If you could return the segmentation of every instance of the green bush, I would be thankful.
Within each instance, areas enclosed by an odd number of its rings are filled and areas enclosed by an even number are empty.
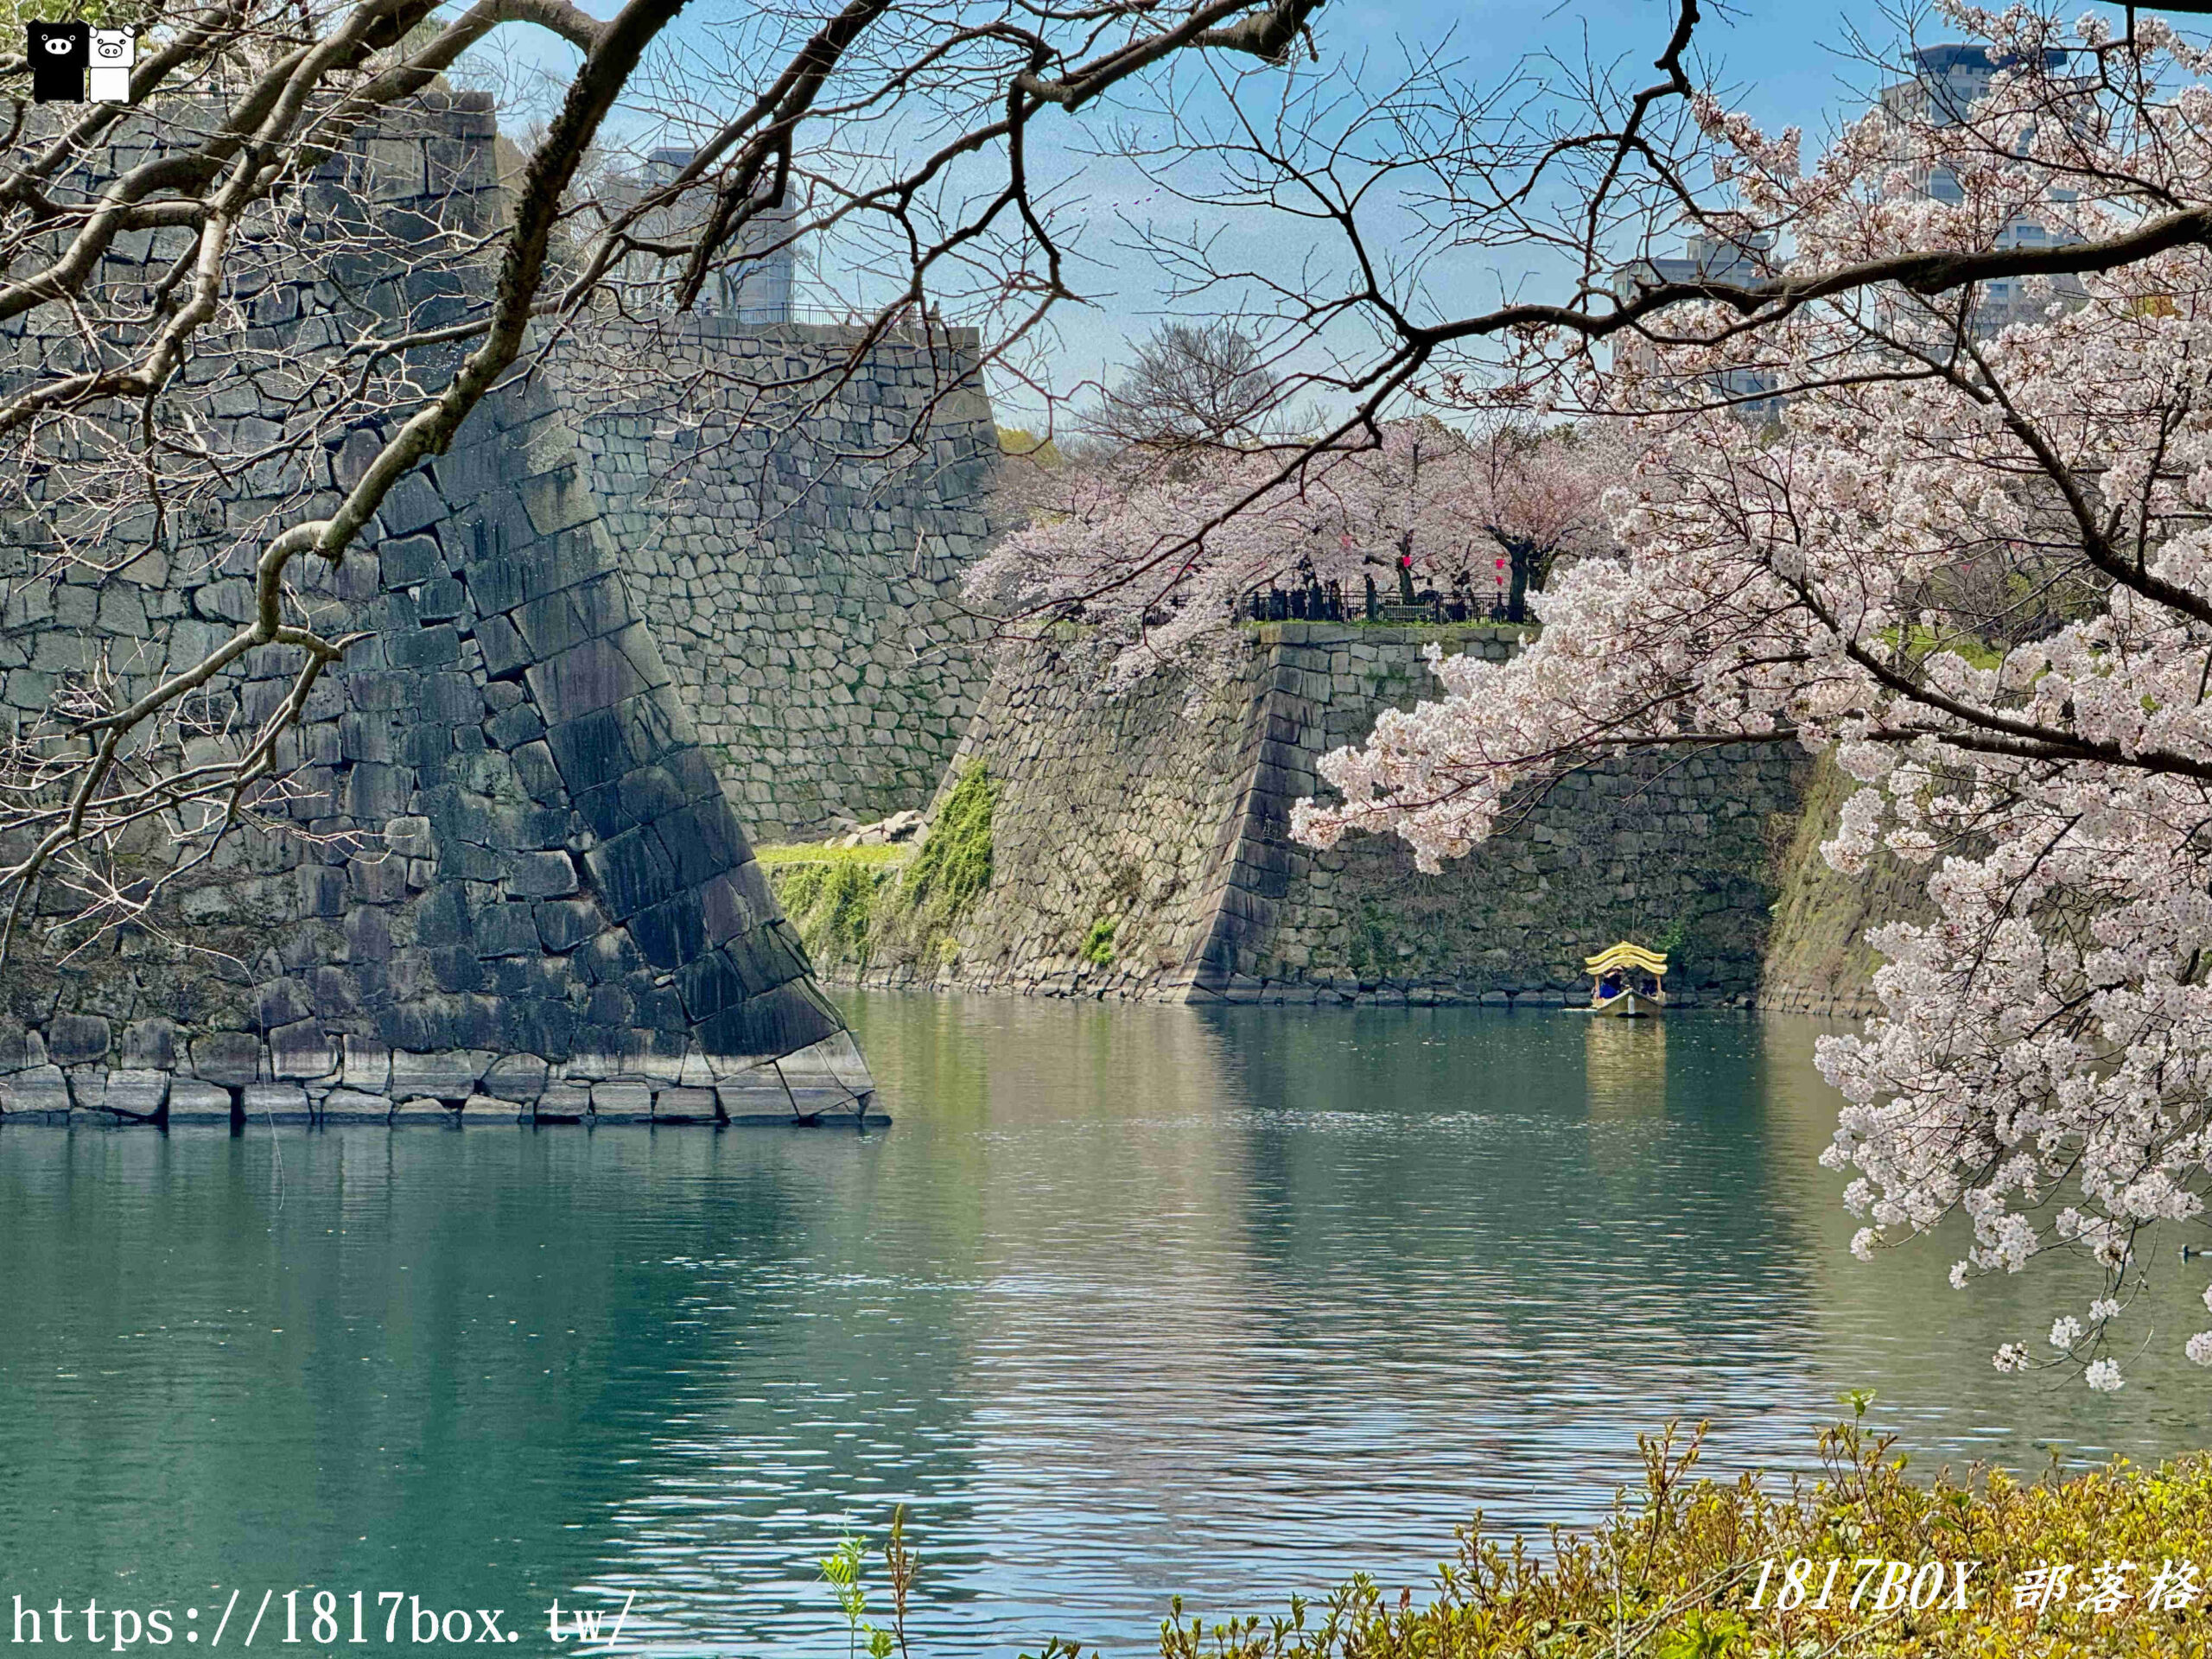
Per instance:
[[[1084,958],[1093,965],[1103,969],[1109,965],[1113,957],[1113,944],[1116,930],[1116,921],[1107,918],[1101,918],[1093,922],[1081,953]]]
[[[904,847],[785,846],[759,849],[773,890],[815,963],[825,972],[855,974],[889,962],[912,962],[930,973],[957,955],[957,926],[989,882],[993,863],[992,823],[1001,786],[977,765],[964,773],[946,797],[918,854]]]
[[[841,857],[836,851],[820,861],[789,863],[775,883],[780,901],[798,927],[810,956],[817,962],[850,961],[865,966],[869,957],[877,891],[891,880],[894,872],[880,860]]]
[[[2150,1471],[2123,1462],[2069,1479],[2024,1484],[1999,1472],[1916,1483],[1893,1443],[1847,1424],[1821,1437],[1826,1477],[1777,1489],[1750,1476],[1726,1484],[1693,1479],[1700,1437],[1680,1444],[1674,1430],[1644,1439],[1645,1489],[1587,1535],[1555,1533],[1550,1560],[1468,1528],[1423,1605],[1358,1577],[1316,1605],[1294,1602],[1287,1619],[1248,1618],[1210,1627],[1179,1618],[1162,1629],[1164,1659],[1235,1655],[1240,1659],[1592,1659],[1615,1655],[1680,1659],[2059,1659],[2059,1656],[2204,1656],[2212,1634],[2202,1593],[2186,1608],[2152,1610],[2140,1601],[2163,1563],[2212,1564],[2212,1461],[2201,1455]],[[1852,1597],[1868,1559],[1941,1573],[1944,1590],[1934,1607],[1875,1610],[1881,1579],[1872,1574],[1856,1609]],[[2074,1595],[2040,1607],[2018,1605],[2014,1591],[2024,1575],[2053,1564],[2073,1564]],[[2133,1599],[2113,1611],[2094,1612],[2083,1602],[2101,1563],[2130,1561]],[[1790,1562],[1814,1562],[1805,1604],[1786,1611],[1777,1606]],[[1964,1611],[1948,1605],[1960,1564],[1971,1563]],[[1813,1605],[1831,1561],[1841,1563],[1826,1607]]]
[[[914,860],[906,884],[913,907],[918,911],[933,905],[943,920],[956,920],[988,883],[992,871],[994,817],[1001,786],[981,764],[971,766],[959,779],[932,821],[919,855]]]
[[[2121,1462],[2068,1478],[2027,1484],[1993,1471],[1916,1482],[1893,1444],[1851,1423],[1821,1434],[1822,1477],[1779,1484],[1750,1475],[1723,1484],[1694,1478],[1702,1434],[1643,1436],[1643,1490],[1618,1495],[1611,1516],[1586,1534],[1554,1529],[1548,1555],[1466,1527],[1424,1601],[1360,1575],[1317,1602],[1294,1598],[1287,1615],[1211,1623],[1185,1617],[1179,1598],[1161,1630],[1162,1659],[2074,1659],[2080,1656],[2204,1659],[2212,1643],[2204,1576],[2185,1605],[2152,1607],[2145,1594],[2169,1563],[2212,1568],[2212,1458],[2202,1453],[2152,1470]],[[1942,1582],[1934,1606],[1878,1608],[1885,1567],[1870,1573],[1856,1608],[1852,1597],[1866,1561],[1897,1562]],[[2070,1594],[2024,1605],[2015,1593],[2030,1574],[2056,1564],[2073,1567]],[[2127,1562],[2128,1600],[2101,1611],[2088,1600],[2101,1566]],[[1779,1607],[1790,1562],[1812,1562],[1802,1605]],[[1058,1659],[1084,1650],[1058,1637],[1037,1650]],[[1840,1564],[1825,1606],[1814,1605],[1831,1561]],[[1951,1606],[1961,1565],[1967,1563],[1966,1607]],[[899,1596],[902,1644],[908,1573]]]

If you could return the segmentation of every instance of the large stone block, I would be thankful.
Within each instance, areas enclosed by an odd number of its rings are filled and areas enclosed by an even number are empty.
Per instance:
[[[613,785],[643,757],[633,755],[622,722],[612,709],[599,709],[579,719],[550,723],[546,740],[567,789],[574,798]]]
[[[306,1078],[327,1077],[336,1073],[338,1062],[334,1045],[318,1019],[309,1018],[270,1032],[270,1071],[276,1078]]]
[[[515,1054],[503,1056],[489,1068],[480,1084],[483,1093],[506,1101],[520,1103],[535,1102],[546,1090],[549,1069],[547,1062],[534,1054]]]
[[[103,1110],[125,1118],[150,1121],[161,1116],[167,1103],[170,1085],[170,1074],[166,1071],[146,1068],[118,1068],[106,1073]]]
[[[594,886],[616,919],[626,919],[643,909],[674,899],[682,889],[675,871],[658,840],[648,829],[625,832],[584,855]]]
[[[530,906],[522,902],[490,905],[475,912],[473,920],[476,953],[481,959],[536,955],[542,948],[540,935]]]
[[[0,1115],[68,1114],[73,1103],[66,1076],[60,1066],[48,1065],[19,1071],[0,1077]]]
[[[249,1127],[302,1123],[310,1121],[309,1103],[304,1090],[295,1083],[249,1083],[241,1090],[245,1123]]]
[[[167,1122],[172,1128],[187,1125],[229,1125],[234,1114],[231,1090],[219,1085],[180,1077],[170,1081],[167,1105]]]
[[[539,903],[531,907],[543,948],[549,952],[565,953],[600,932],[605,924],[597,905],[589,899],[581,899],[565,901]]]
[[[445,1050],[427,1054],[397,1051],[391,1055],[391,1080],[387,1092],[398,1098],[426,1096],[457,1102],[474,1092],[496,1056],[486,1051]]]
[[[589,1119],[591,1098],[589,1086],[563,1081],[550,1085],[536,1102],[532,1115],[536,1122],[545,1123],[580,1123]]]
[[[383,583],[395,589],[416,586],[444,571],[444,562],[436,540],[426,535],[384,541],[378,548]]]
[[[708,947],[703,913],[695,893],[685,892],[667,902],[642,910],[630,919],[630,932],[647,962],[655,968],[673,970],[696,960]]]
[[[610,640],[601,639],[586,641],[524,669],[524,677],[550,726],[573,721],[596,711],[610,709],[646,690],[646,683],[627,657]]]
[[[55,1016],[47,1027],[46,1045],[54,1060],[62,1065],[98,1063],[107,1058],[111,1039],[111,1028],[107,1019],[95,1014],[67,1014]]]
[[[653,1121],[678,1123],[712,1123],[721,1116],[716,1096],[713,1088],[680,1087],[658,1089],[652,1096]]]
[[[537,899],[560,898],[576,893],[578,887],[577,873],[569,855],[562,849],[520,854],[512,861],[504,885],[511,898]]]
[[[377,514],[386,537],[402,537],[442,522],[449,510],[423,473],[417,471],[403,477],[388,493]]]
[[[238,1032],[213,1032],[194,1036],[190,1044],[192,1067],[197,1077],[216,1084],[235,1087],[253,1083],[260,1079],[264,1046],[253,1034]]]
[[[652,1090],[644,1083],[624,1081],[595,1082],[591,1087],[592,1120],[595,1125],[606,1125],[650,1122],[652,1118]]]

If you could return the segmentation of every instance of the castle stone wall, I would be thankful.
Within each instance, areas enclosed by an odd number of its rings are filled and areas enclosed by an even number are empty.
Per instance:
[[[655,617],[657,635],[681,694],[733,799],[759,840],[805,839],[927,804],[988,682],[980,623],[959,601],[960,576],[983,550],[996,427],[977,380],[974,330],[899,331],[861,353],[857,329],[798,325],[762,328],[712,316],[591,332],[592,348],[567,360],[590,479],[625,572]],[[658,365],[637,396],[607,395],[605,365],[633,358]]]
[[[1512,631],[1484,626],[1411,629],[1287,623],[1242,631],[1227,660],[1197,672],[1160,673],[1117,694],[1080,638],[1042,641],[1004,656],[955,766],[985,766],[1000,782],[990,883],[943,963],[825,963],[832,976],[1084,995],[1257,1000],[1562,1001],[1588,989],[1580,959],[1621,938],[1668,943],[1677,965],[1669,988],[1690,1001],[1745,1001],[1757,993],[1779,846],[1793,830],[1805,766],[1793,753],[1747,748],[1694,757],[1636,756],[1567,779],[1531,808],[1524,823],[1433,876],[1421,875],[1395,838],[1356,837],[1324,854],[1290,842],[1291,804],[1323,791],[1313,764],[1327,750],[1363,740],[1382,708],[1405,708],[1437,690],[1420,653],[1431,640],[1503,660]]]
[[[45,881],[0,978],[0,1119],[691,1122],[743,1113],[851,1109],[873,1090],[863,1062],[774,901],[692,702],[708,677],[683,677],[685,644],[663,645],[670,607],[594,491],[595,448],[543,376],[518,378],[475,411],[450,450],[404,477],[342,564],[293,567],[316,626],[360,636],[312,690],[302,728],[276,757],[292,782],[271,809],[291,833],[243,827],[183,874],[160,819],[143,824],[127,850],[143,915],[74,955],[48,945],[48,929],[82,907],[66,880]],[[480,300],[490,273],[461,256],[381,259],[372,248],[346,270],[239,269],[249,326],[208,341],[168,395],[191,404],[210,448],[241,458],[229,490],[114,533],[141,556],[70,558],[42,528],[39,499],[7,516],[0,539],[0,719],[35,725],[73,687],[107,676],[129,696],[200,656],[249,614],[253,562],[270,526],[325,515],[378,448],[378,430],[341,428],[279,461],[257,461],[322,353],[378,318],[447,321]],[[310,193],[418,251],[448,232],[480,232],[497,207],[487,100],[433,98],[335,162]],[[274,709],[301,665],[294,651],[264,648],[209,683],[193,708],[216,748]],[[104,281],[137,286],[176,257],[178,232],[141,236],[103,269]],[[8,333],[0,361],[67,360],[73,339],[34,318]],[[137,112],[120,124],[117,165],[162,142],[158,113]],[[434,386],[450,355],[417,355],[410,368]]]

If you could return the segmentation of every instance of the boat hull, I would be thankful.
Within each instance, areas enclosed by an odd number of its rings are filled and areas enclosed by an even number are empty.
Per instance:
[[[1663,1010],[1663,1001],[1643,992],[1631,990],[1622,992],[1605,1001],[1594,1003],[1583,1011],[1598,1015],[1629,1019],[1655,1017]]]

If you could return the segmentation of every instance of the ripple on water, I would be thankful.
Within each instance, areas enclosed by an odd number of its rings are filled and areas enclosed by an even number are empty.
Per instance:
[[[137,1562],[132,1596],[202,1594],[208,1585],[404,1585],[454,1605],[524,1607],[636,1595],[632,1628],[682,1651],[842,1653],[845,1641],[817,1566],[840,1533],[909,1504],[927,1566],[926,1645],[942,1654],[1033,1652],[1052,1632],[1144,1653],[1174,1592],[1204,1611],[1265,1610],[1363,1567],[1390,1582],[1420,1581],[1475,1513],[1506,1531],[1589,1521],[1637,1467],[1635,1433],[1673,1417],[1713,1422],[1712,1468],[1803,1469],[1840,1388],[1875,1386],[1878,1417],[1925,1463],[1984,1458],[2039,1470],[2051,1446],[2156,1456],[2199,1437],[2196,1381],[2153,1350],[2114,1402],[2008,1382],[1986,1354],[2047,1312],[2047,1287],[1954,1297],[1944,1245],[1859,1267],[1833,1180],[1814,1165],[1834,1121],[1804,1023],[1688,1020],[1627,1034],[1569,1020],[1466,1012],[1102,1009],[867,996],[854,1011],[898,1127],[863,1141],[756,1133],[184,1136],[0,1132],[0,1555],[27,1596],[94,1590],[86,1563]]]

